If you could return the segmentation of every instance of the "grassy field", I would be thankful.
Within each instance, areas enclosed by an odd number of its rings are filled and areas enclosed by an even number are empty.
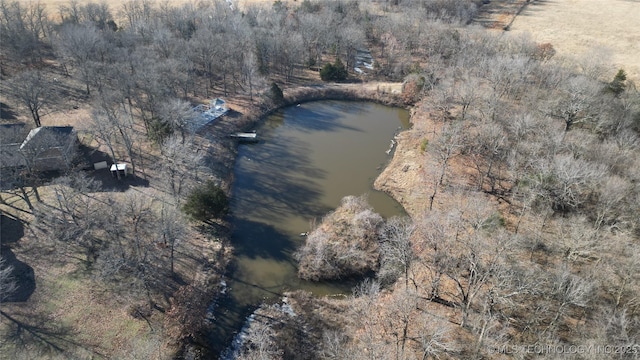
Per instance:
[[[552,43],[559,56],[582,58],[589,57],[612,63],[613,67],[608,70],[606,76],[612,78],[618,68],[623,68],[636,83],[640,82],[640,1],[636,0],[543,0],[529,3],[511,25],[510,32],[518,34],[529,33],[534,41],[541,43]]]

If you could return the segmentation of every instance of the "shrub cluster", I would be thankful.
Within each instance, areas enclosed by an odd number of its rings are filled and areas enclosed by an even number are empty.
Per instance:
[[[365,197],[348,196],[342,199],[340,207],[325,217],[320,226],[309,234],[306,243],[295,255],[299,263],[298,273],[301,278],[311,280],[334,279],[362,275],[379,267],[379,230],[384,223],[383,218],[372,210]]]
[[[185,203],[183,206],[183,211],[195,220],[206,221],[215,218],[219,218],[227,214],[228,210],[228,199],[224,191],[212,181],[207,181],[207,183],[202,186],[195,189],[189,194]]]
[[[282,89],[276,84],[278,83],[273,82],[270,88],[268,96],[272,100],[274,104],[282,104],[284,101],[284,95]]]
[[[320,76],[323,81],[342,81],[346,79],[348,75],[347,69],[338,57],[333,64],[327,62],[320,71]]]

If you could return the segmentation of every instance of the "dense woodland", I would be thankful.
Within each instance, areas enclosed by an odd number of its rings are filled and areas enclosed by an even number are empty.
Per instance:
[[[374,71],[364,77],[350,72],[350,80],[405,81],[401,100],[412,109],[413,127],[403,137],[420,159],[418,174],[409,198],[399,199],[411,217],[382,220],[359,198],[344,199],[343,206],[310,233],[307,246],[299,251],[301,276],[312,279],[341,278],[376,272],[346,299],[320,299],[301,292],[290,294],[286,304],[262,306],[236,355],[244,359],[336,359],[527,358],[522,347],[593,346],[590,351],[547,355],[551,357],[601,359],[605,350],[608,357],[635,359],[640,353],[640,94],[631,81],[593,58],[578,60],[557,58],[551,44],[539,44],[472,25],[481,1],[308,1],[238,7],[223,1],[201,2],[178,7],[135,0],[113,9],[105,3],[80,5],[72,1],[56,10],[4,0],[0,1],[0,63],[3,110],[23,114],[31,126],[47,125],[47,114],[70,110],[73,104],[90,105],[90,116],[80,126],[89,146],[100,146],[114,163],[126,160],[154,189],[153,195],[124,195],[99,186],[74,168],[52,180],[29,168],[2,174],[3,213],[24,218],[27,234],[52,247],[56,260],[33,259],[83,267],[87,281],[110,290],[102,292],[131,304],[130,316],[147,321],[155,337],[125,356],[102,345],[63,346],[35,328],[20,334],[20,318],[3,304],[2,317],[6,320],[13,358],[114,356],[163,359],[174,355],[176,341],[198,342],[206,309],[191,304],[206,301],[211,294],[174,267],[176,258],[189,252],[189,240],[216,225],[212,219],[189,220],[182,210],[190,195],[205,190],[200,184],[227,189],[226,174],[217,172],[219,149],[187,128],[193,103],[217,96],[242,98],[261,111],[279,105],[273,90],[320,80],[319,70],[324,64],[341,62],[352,70],[357,49],[370,49],[375,59]],[[8,267],[2,265],[2,301],[17,301],[9,294],[16,284]]]

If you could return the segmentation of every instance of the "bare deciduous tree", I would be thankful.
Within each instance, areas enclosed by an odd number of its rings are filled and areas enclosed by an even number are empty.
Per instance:
[[[460,111],[459,120],[464,121],[469,113],[473,108],[478,100],[480,99],[480,81],[472,75],[466,72],[460,79],[456,81],[453,91],[454,99],[460,107]]]
[[[489,179],[490,188],[487,190],[491,193],[495,193],[499,180],[499,176],[495,174],[496,170],[501,168],[508,153],[506,138],[504,131],[500,125],[493,123],[488,124],[484,124],[480,126],[472,144],[469,144],[469,149],[478,174],[478,189],[483,191],[485,179]]]
[[[8,1],[2,0],[0,3],[0,46],[10,48],[4,53],[17,62],[27,61],[33,63],[42,62],[43,58],[43,41],[49,34],[50,27],[47,13],[44,4],[39,3],[31,3],[25,5],[18,1]]]
[[[92,130],[95,134],[97,138],[101,140],[108,148],[113,164],[118,164],[121,157],[117,155],[117,142],[116,138],[117,134],[117,129],[110,123],[109,116],[104,110],[99,108],[94,110],[92,116]],[[116,171],[118,179],[121,177],[120,172]]]
[[[440,319],[435,319],[425,316],[423,316],[421,320],[422,323],[418,331],[418,339],[421,349],[422,359],[438,358],[445,353],[455,353],[459,348],[452,336],[453,330],[451,324]]]
[[[10,84],[9,93],[24,107],[29,111],[36,127],[42,126],[41,123],[42,110],[54,100],[55,93],[53,89],[53,85],[40,71],[30,70],[21,73],[12,80]]]
[[[602,177],[604,173],[603,167],[586,161],[581,159],[575,159],[572,155],[562,155],[554,156],[551,164],[542,163],[541,175],[534,180],[539,181],[539,188],[544,190],[541,193],[556,210],[563,210],[575,209],[582,205],[587,199],[587,196],[595,190],[595,186]]]
[[[91,94],[90,84],[91,86],[94,76],[95,64],[102,61],[106,52],[108,45],[99,31],[93,25],[83,25],[67,24],[60,30],[57,42],[57,48],[64,59],[72,63],[74,67],[80,74],[82,81],[84,82],[87,95]]]
[[[555,278],[551,279],[550,288],[550,295],[555,301],[555,305],[553,311],[553,317],[549,322],[543,333],[554,330],[557,326],[560,320],[567,316],[570,306],[574,306],[584,308],[589,304],[593,289],[593,284],[588,280],[572,274],[565,267],[557,270]]]
[[[414,291],[407,289],[403,290],[394,291],[393,296],[394,297],[390,305],[389,314],[386,318],[384,326],[387,336],[394,339],[395,347],[395,359],[405,359],[405,353],[407,345],[407,341],[414,336],[410,333],[411,326],[415,318],[419,299],[419,295]]]
[[[460,326],[465,327],[474,305],[485,289],[499,272],[512,239],[509,235],[505,234],[487,205],[483,200],[469,194],[459,210],[444,214],[437,212],[430,214],[421,224],[420,232],[424,237],[426,241],[420,245],[431,249],[431,254],[425,261],[427,266],[433,269],[431,298],[435,300],[446,298],[453,300],[447,304],[457,306],[461,312]],[[445,280],[450,282],[449,291],[443,292],[440,284]]]
[[[163,245],[169,248],[170,271],[173,276],[174,273],[174,266],[176,249],[178,248],[187,234],[187,221],[179,210],[174,206],[163,203],[161,207],[159,218],[159,225],[156,229]]]
[[[381,252],[381,262],[377,277],[387,284],[394,282],[400,275],[404,277],[405,287],[407,289],[409,282],[409,274],[411,266],[415,256],[411,239],[415,229],[415,226],[409,218],[402,218],[394,217],[386,221],[381,232],[380,238],[381,244],[380,248]]]
[[[55,196],[55,207],[53,208],[49,205],[39,205],[35,211],[36,219],[35,224],[38,229],[42,231],[43,238],[56,242],[56,246],[62,246],[73,251],[80,251],[84,252],[86,267],[91,267],[95,262],[104,244],[103,240],[99,234],[99,230],[102,226],[102,214],[105,210],[102,204],[94,198],[91,193],[99,191],[100,187],[93,179],[87,177],[82,173],[75,174],[59,178],[52,183],[50,188]]]
[[[158,117],[163,121],[170,126],[172,130],[180,133],[182,143],[184,144],[185,140],[185,135],[190,132],[189,125],[190,121],[194,119],[197,115],[193,110],[191,104],[186,101],[178,99],[171,99],[161,104],[158,110]]]
[[[568,79],[562,85],[562,94],[553,100],[548,115],[562,120],[565,126],[564,129],[565,135],[574,125],[593,119],[593,103],[596,95],[601,89],[593,81],[585,77],[579,76]]]
[[[164,184],[176,203],[180,203],[182,195],[185,189],[191,184],[190,180],[197,180],[199,169],[202,165],[203,153],[199,152],[194,143],[190,141],[182,141],[175,135],[165,140],[161,147],[162,155],[162,162],[158,164],[160,173],[163,179]]]
[[[116,156],[117,148],[121,144],[124,148],[131,164],[133,175],[136,171],[137,157],[135,150],[135,146],[140,137],[136,129],[133,116],[130,112],[125,99],[121,99],[118,93],[109,92],[107,93],[102,93],[94,111],[93,125],[92,129],[96,134],[105,144],[109,148],[114,164],[118,163]]]
[[[441,132],[431,146],[427,147],[439,164],[430,166],[427,170],[427,177],[432,179],[433,190],[429,198],[429,210],[433,210],[433,204],[438,191],[439,187],[444,185],[450,160],[457,155],[462,147],[463,139],[459,124],[444,124]]]
[[[598,192],[598,199],[593,213],[594,225],[597,229],[604,226],[615,227],[624,226],[626,221],[630,219],[624,209],[626,201],[631,193],[631,184],[626,180],[620,177],[614,176],[610,176],[605,178]]]
[[[282,350],[277,347],[276,340],[276,332],[270,325],[260,319],[256,319],[252,323],[249,331],[244,340],[244,344],[242,352],[238,355],[238,359],[247,360],[274,360],[282,357]]]
[[[110,204],[111,210],[103,225],[104,233],[108,241],[108,246],[99,253],[96,263],[96,276],[110,282],[117,283],[121,289],[134,293],[135,298],[141,295],[146,297],[150,309],[154,306],[153,294],[160,286],[163,279],[165,268],[162,264],[162,253],[158,245],[161,243],[161,237],[155,236],[156,226],[158,222],[158,215],[153,211],[151,199],[146,195],[134,192],[129,195],[126,202],[114,202]]]

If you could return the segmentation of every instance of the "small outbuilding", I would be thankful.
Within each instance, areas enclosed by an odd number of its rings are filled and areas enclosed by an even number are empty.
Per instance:
[[[111,173],[113,177],[124,177],[130,174],[130,169],[126,163],[118,163],[116,164],[112,164],[110,168]]]
[[[191,109],[196,113],[192,120],[189,122],[188,127],[190,131],[195,132],[207,125],[218,118],[228,113],[229,109],[226,103],[223,99],[217,98],[210,101],[208,105],[201,104]]]

